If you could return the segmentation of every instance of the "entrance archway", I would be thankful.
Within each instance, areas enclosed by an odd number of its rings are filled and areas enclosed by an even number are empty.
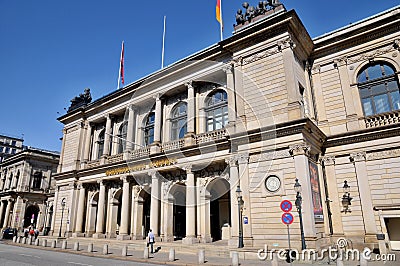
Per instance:
[[[35,205],[32,205],[28,206],[25,212],[24,221],[23,227],[26,228],[32,225],[34,227],[38,226],[37,225],[37,220],[39,212],[39,207]]]
[[[86,235],[90,237],[95,233],[96,226],[97,222],[97,215],[99,192],[95,192],[91,197],[89,201],[87,213],[89,214],[85,217],[87,217],[86,226]]]
[[[147,236],[148,233],[150,229],[150,213],[151,199],[151,195],[144,190],[142,190],[140,194],[143,206],[142,226],[142,232],[143,237]]]
[[[183,239],[186,235],[186,188],[185,184],[181,183],[177,183],[172,186],[169,193],[173,203],[172,216],[173,214],[173,240],[179,240]]]
[[[209,215],[210,223],[210,229],[212,241],[217,241],[223,239],[227,239],[226,236],[223,236],[222,229],[224,227],[228,227],[231,223],[230,219],[231,215],[230,202],[230,187],[229,182],[225,179],[221,178],[217,178],[211,182],[207,187],[207,189],[210,195],[210,217]]]
[[[111,199],[110,200],[109,205],[110,213],[108,217],[108,221],[107,232],[109,237],[117,237],[115,236],[119,234],[119,229],[121,222],[122,201],[122,189],[117,189],[113,194]]]

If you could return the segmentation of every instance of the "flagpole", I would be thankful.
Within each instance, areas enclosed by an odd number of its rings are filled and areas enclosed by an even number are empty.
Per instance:
[[[165,47],[165,43],[166,27],[166,16],[164,16],[164,23],[163,32],[162,47],[162,56],[161,65],[161,69],[164,68],[164,61]]]
[[[220,0],[220,16],[221,20],[220,24],[220,28],[221,42],[223,39],[223,26],[222,11],[222,0]]]
[[[123,55],[123,53],[124,41],[122,41],[121,53],[120,57],[119,66],[118,77],[118,81],[117,90],[120,89],[120,85],[121,73],[121,62]]]

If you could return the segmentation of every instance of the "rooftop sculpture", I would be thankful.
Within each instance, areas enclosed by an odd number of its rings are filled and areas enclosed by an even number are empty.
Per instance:
[[[233,26],[243,25],[247,22],[251,22],[255,18],[261,15],[263,15],[268,11],[273,9],[283,4],[278,0],[269,0],[267,1],[259,1],[258,5],[256,8],[252,6],[250,6],[248,2],[244,2],[242,5],[244,9],[245,7],[245,11],[244,15],[242,9],[238,9],[236,16],[236,25]]]
[[[85,88],[83,94],[80,94],[72,99],[70,100],[71,104],[69,108],[68,107],[68,112],[72,111],[80,107],[85,106],[92,101],[91,93],[89,88]]]

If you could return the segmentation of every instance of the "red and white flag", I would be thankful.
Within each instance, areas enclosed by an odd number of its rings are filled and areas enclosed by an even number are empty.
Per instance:
[[[122,43],[121,55],[120,60],[120,71],[119,76],[120,74],[121,83],[124,84],[124,40]]]

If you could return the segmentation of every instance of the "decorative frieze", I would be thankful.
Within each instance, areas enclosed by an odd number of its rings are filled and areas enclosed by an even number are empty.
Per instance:
[[[398,50],[398,44],[400,41],[400,40],[395,40],[393,43],[379,49],[374,50],[374,51],[363,53],[359,55],[354,56],[347,58],[347,63],[350,64],[362,61],[367,61],[372,60],[377,57],[394,51]],[[397,42],[397,46],[396,44]]]
[[[376,160],[380,159],[393,158],[400,157],[400,149],[390,149],[392,150],[378,151],[380,152],[367,153],[366,157],[368,161],[369,160]]]
[[[350,161],[355,162],[365,161],[366,159],[366,152],[358,152],[354,153],[351,153],[350,156]]]
[[[308,156],[310,152],[311,148],[310,146],[305,143],[300,143],[298,144],[290,145],[289,148],[289,152],[291,156],[304,155]]]
[[[242,59],[241,65],[246,65],[255,62],[273,55],[278,53],[282,50],[278,47],[280,46],[279,45],[275,46],[266,50],[264,50],[258,53],[252,55],[248,57]],[[282,47],[284,47],[283,43],[282,42]]]
[[[335,156],[328,155],[330,156],[324,156],[320,158],[320,162],[323,162],[325,166],[332,165],[336,164],[335,163]]]

